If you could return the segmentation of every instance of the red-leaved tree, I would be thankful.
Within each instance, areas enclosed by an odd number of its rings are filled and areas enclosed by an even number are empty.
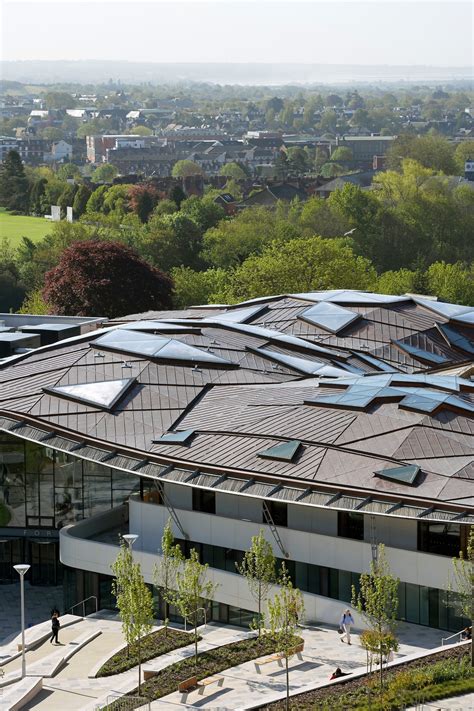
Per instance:
[[[130,206],[132,210],[139,218],[142,223],[147,222],[150,215],[153,210],[162,196],[158,190],[153,185],[143,183],[131,186],[129,192]]]
[[[145,262],[131,249],[117,242],[85,241],[75,243],[64,251],[57,266],[46,273],[43,296],[53,314],[64,315],[98,316],[113,317],[155,309],[167,309],[171,307],[172,280],[158,269]]]

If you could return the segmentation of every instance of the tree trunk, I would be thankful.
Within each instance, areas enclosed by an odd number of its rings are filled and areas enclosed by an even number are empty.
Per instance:
[[[197,670],[198,662],[198,641],[197,624],[197,620],[195,620],[195,667]]]
[[[383,657],[382,646],[380,649],[379,661],[380,665],[380,686],[382,690],[383,684]]]
[[[258,636],[260,639],[261,631],[261,596],[259,591],[258,606]]]
[[[290,707],[289,685],[289,673],[288,656],[289,655],[285,654],[286,670],[286,689],[287,693],[286,698],[286,711],[289,711]]]
[[[139,638],[138,641],[138,662],[139,660],[138,669],[138,694],[140,697],[141,693],[141,638]]]

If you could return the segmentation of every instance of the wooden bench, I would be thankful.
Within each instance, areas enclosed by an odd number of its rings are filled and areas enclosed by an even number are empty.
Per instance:
[[[200,681],[195,676],[187,679],[182,682],[178,686],[178,692],[186,694],[193,690],[198,689],[200,694],[204,694],[204,688],[211,684],[216,683],[220,686],[222,686],[225,677],[219,676],[210,677]]]
[[[257,672],[260,673],[260,667],[273,662],[277,661],[281,665],[282,660],[284,659],[284,655],[280,653],[278,653],[260,661],[254,661],[254,663],[256,667]]]
[[[280,664],[285,658],[285,654],[282,652],[273,655],[263,660],[254,662],[257,672],[260,673],[260,667],[269,663],[276,661]],[[293,657],[291,656],[297,655],[299,659],[302,659],[302,654],[304,647],[304,642],[288,650],[288,657]]]

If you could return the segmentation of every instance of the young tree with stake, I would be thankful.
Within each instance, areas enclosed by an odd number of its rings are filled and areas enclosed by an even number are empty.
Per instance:
[[[179,566],[183,561],[184,557],[179,545],[174,543],[174,538],[171,525],[171,520],[169,519],[163,531],[161,542],[161,560],[159,564],[155,565],[154,574],[154,582],[156,586],[160,588],[161,594],[164,601],[165,613],[164,625],[165,627],[165,637],[168,637],[169,611],[169,607],[174,601],[176,585],[176,578]]]
[[[197,629],[198,613],[214,595],[217,585],[205,579],[209,565],[201,564],[196,550],[192,548],[189,559],[188,557],[180,567],[176,579],[176,593],[174,597],[174,603],[178,608],[182,616],[194,624],[194,633],[195,655],[194,660],[195,668],[197,668],[198,650],[198,633]]]
[[[471,666],[474,667],[474,640],[472,632],[472,628],[474,625],[474,526],[471,525],[467,543],[466,552],[460,551],[458,558],[453,558],[453,573],[459,597],[460,605],[463,616],[471,620]]]
[[[271,585],[276,581],[275,568],[275,559],[271,544],[265,539],[263,530],[260,530],[259,534],[252,537],[250,549],[245,552],[243,560],[241,564],[236,564],[237,571],[246,578],[249,589],[252,596],[257,603],[258,609],[257,625],[258,627],[258,636],[261,637],[261,632],[263,620],[262,606],[267,598]]]
[[[297,635],[298,623],[304,613],[304,605],[302,593],[293,586],[285,566],[283,562],[281,574],[279,579],[280,591],[276,593],[273,599],[268,602],[271,635],[275,643],[276,650],[285,659],[286,677],[286,710],[290,709],[289,692],[289,659],[296,653],[295,649],[299,641]]]
[[[394,633],[396,628],[396,615],[398,607],[398,591],[399,579],[393,576],[385,556],[385,549],[383,544],[379,544],[376,559],[371,561],[370,572],[360,574],[360,590],[358,594],[352,585],[352,604],[366,620],[370,631],[368,635],[362,636],[361,641],[368,651],[378,655],[380,667],[380,685],[383,686],[383,659],[398,648],[398,643]]]
[[[152,595],[144,580],[141,570],[140,564],[133,561],[132,551],[122,539],[120,550],[116,560],[112,566],[115,578],[112,582],[112,591],[116,598],[122,625],[122,630],[127,643],[127,654],[129,654],[131,645],[137,645],[138,665],[138,694],[141,690],[141,640],[144,635],[149,634],[152,628],[153,612],[153,600]]]

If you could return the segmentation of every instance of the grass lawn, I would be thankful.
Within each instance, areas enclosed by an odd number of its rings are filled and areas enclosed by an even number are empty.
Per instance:
[[[16,248],[24,235],[34,241],[39,241],[47,234],[51,232],[52,225],[51,222],[42,217],[34,217],[18,215],[12,215],[6,212],[4,208],[0,208],[0,239],[8,238],[12,247]]]
[[[191,644],[194,640],[194,636],[189,634],[169,627],[167,636],[165,630],[161,629],[148,635],[141,640],[141,659],[142,663],[149,660],[171,651]],[[138,645],[134,644],[130,646],[128,654],[126,648],[115,654],[101,667],[96,676],[103,677],[121,673],[139,664],[138,653]]]

